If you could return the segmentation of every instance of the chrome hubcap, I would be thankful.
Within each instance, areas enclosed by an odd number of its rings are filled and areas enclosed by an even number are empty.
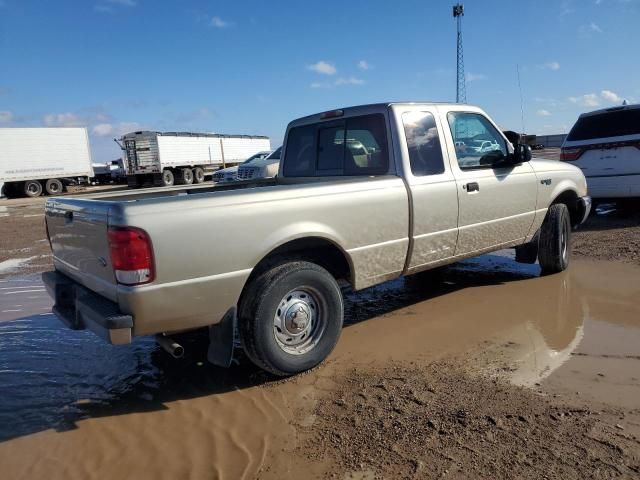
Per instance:
[[[278,346],[287,353],[298,355],[306,353],[315,347],[324,332],[326,324],[317,299],[318,295],[310,289],[300,288],[290,291],[281,301],[274,316],[273,332]]]

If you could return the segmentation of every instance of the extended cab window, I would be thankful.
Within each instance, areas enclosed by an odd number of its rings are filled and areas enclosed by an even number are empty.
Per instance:
[[[485,117],[479,114],[463,112],[449,112],[447,117],[454,143],[458,163],[461,169],[467,169],[491,167],[497,166],[505,161],[508,152],[505,140],[501,135]]]
[[[284,169],[284,175],[289,177],[304,176],[364,175],[387,174],[389,163],[389,158],[384,115],[374,114],[292,128],[288,133]]]
[[[424,176],[444,173],[444,164],[440,141],[434,117],[431,113],[423,112],[405,112],[402,117],[409,155],[412,173],[416,176]]]

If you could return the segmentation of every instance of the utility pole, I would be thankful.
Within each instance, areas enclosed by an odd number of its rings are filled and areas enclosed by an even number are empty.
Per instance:
[[[464,6],[459,3],[453,6],[453,16],[457,22],[457,71],[456,94],[456,103],[466,103],[466,82],[464,70],[463,45],[462,42],[462,18],[464,15]]]

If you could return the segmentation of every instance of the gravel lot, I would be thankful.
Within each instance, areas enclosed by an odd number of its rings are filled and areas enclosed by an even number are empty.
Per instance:
[[[573,236],[575,262],[566,274],[538,278],[537,266],[520,266],[502,257],[448,273],[442,281],[427,276],[397,281],[360,292],[346,292],[346,327],[335,354],[318,369],[291,379],[277,382],[241,362],[241,367],[224,372],[203,366],[203,357],[178,367],[164,357],[135,368],[131,380],[161,367],[153,378],[119,386],[126,394],[114,393],[113,405],[79,397],[62,409],[44,412],[54,428],[26,435],[8,432],[0,447],[0,460],[9,478],[83,478],[89,470],[97,478],[122,478],[135,472],[136,478],[261,478],[265,479],[302,478],[376,479],[381,478],[544,478],[567,479],[598,478],[640,478],[640,319],[636,301],[640,294],[640,213],[626,213],[604,206]],[[0,279],[52,268],[42,216],[43,199],[0,201]],[[57,362],[55,355],[49,361],[61,377],[71,364]],[[57,428],[59,416],[72,427]],[[206,386],[223,378],[225,387]],[[92,368],[99,374],[106,361]],[[161,377],[157,392],[151,385]],[[78,421],[70,412],[81,410]]]

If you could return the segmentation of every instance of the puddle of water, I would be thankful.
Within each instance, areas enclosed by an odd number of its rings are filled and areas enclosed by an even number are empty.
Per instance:
[[[315,400],[323,391],[332,388],[332,378],[343,368],[384,364],[389,361],[431,361],[448,355],[462,356],[481,353],[479,362],[503,364],[516,382],[524,384],[554,380],[577,359],[597,360],[597,355],[640,356],[640,343],[635,340],[640,333],[640,322],[636,300],[640,293],[640,268],[628,265],[574,261],[567,273],[539,278],[539,267],[515,264],[510,257],[490,255],[452,267],[438,282],[427,276],[396,280],[361,292],[346,292],[345,331],[329,361],[315,371],[286,382],[270,383],[271,379],[245,362],[226,370],[206,365],[203,339],[197,338],[186,344],[189,357],[179,362],[170,358],[149,339],[139,339],[125,348],[106,345],[91,333],[67,331],[53,316],[37,314],[0,323],[0,462],[10,478],[67,478],[73,473],[91,471],[96,477],[175,478],[191,477],[254,478],[270,457],[273,470],[260,472],[264,478],[287,478],[291,462],[286,453],[296,441],[296,432],[290,421],[294,412],[313,424],[312,411]],[[633,385],[619,394],[626,398],[636,392]],[[583,365],[585,373],[597,367]]]

